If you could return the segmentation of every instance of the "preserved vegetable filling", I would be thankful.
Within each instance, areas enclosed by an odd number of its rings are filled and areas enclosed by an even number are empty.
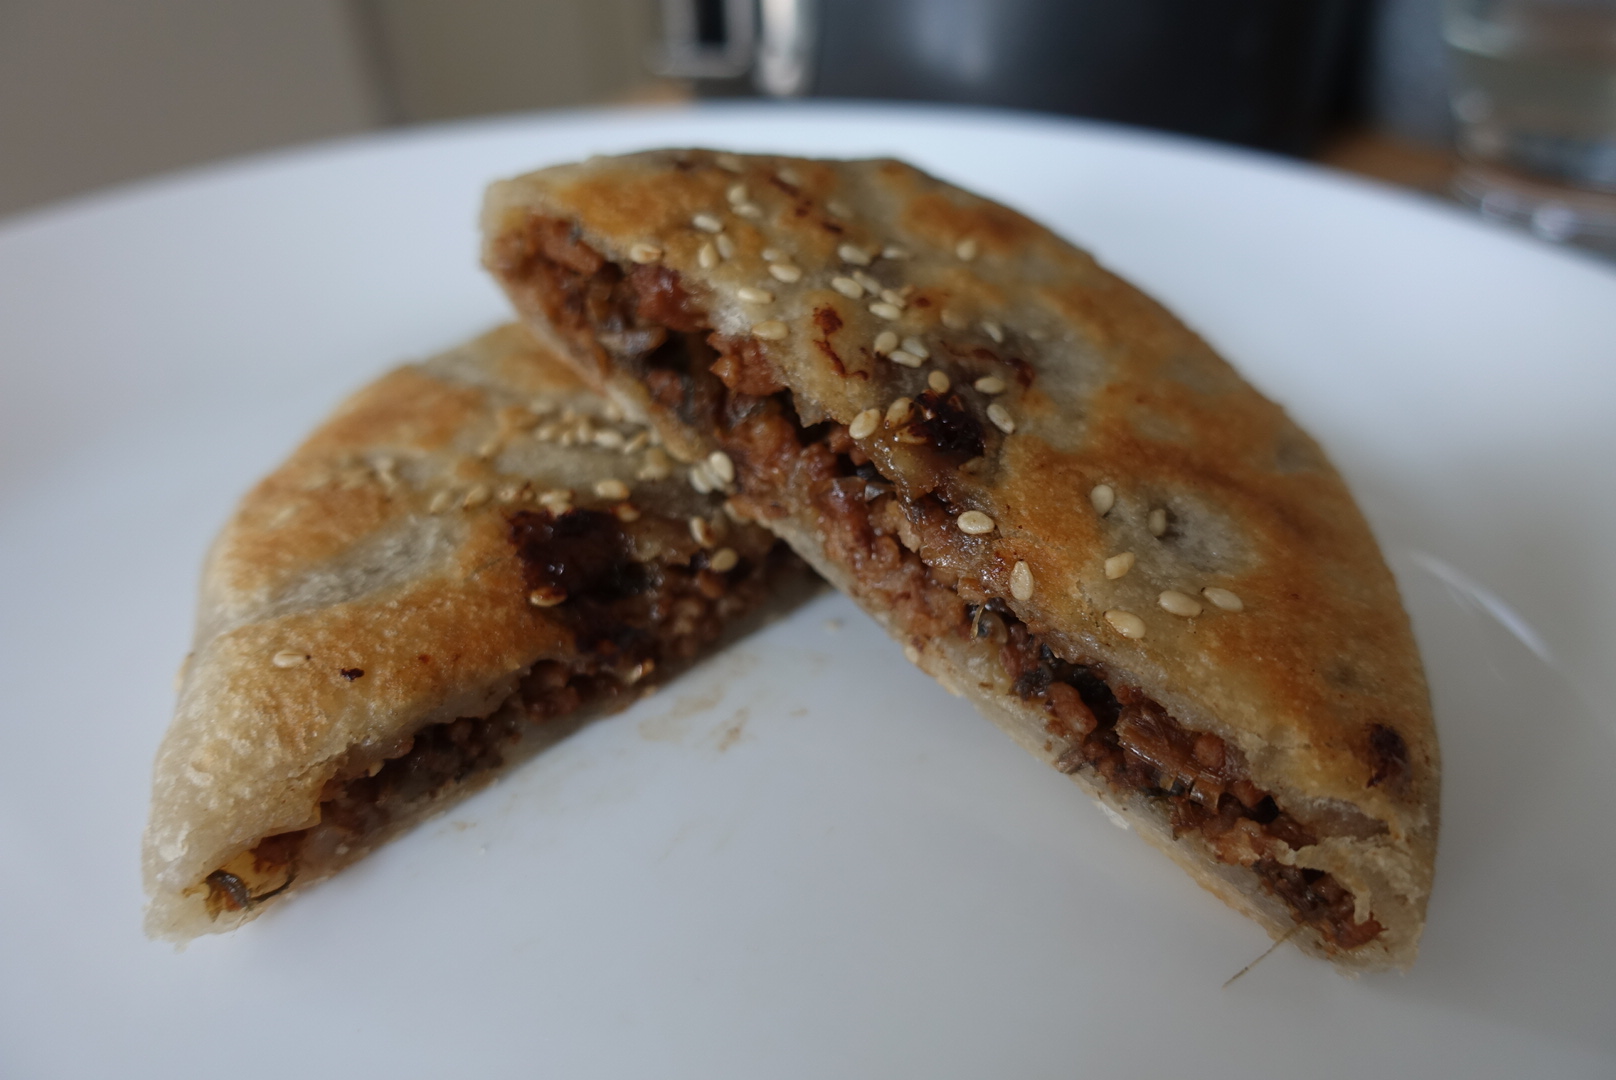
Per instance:
[[[1286,855],[1319,839],[1250,780],[1238,750],[1214,734],[1186,729],[1160,705],[1095,661],[1060,654],[1014,615],[1002,598],[985,594],[977,575],[960,572],[970,559],[951,557],[963,540],[953,521],[949,475],[969,469],[984,451],[984,430],[955,395],[931,391],[918,395],[898,441],[919,447],[935,481],[928,492],[906,497],[838,423],[804,424],[753,340],[717,334],[673,271],[660,265],[618,267],[588,247],[567,222],[534,218],[528,231],[508,234],[492,261],[520,305],[572,338],[580,353],[644,382],[658,408],[734,460],[737,509],[761,520],[790,516],[816,523],[829,563],[845,568],[860,599],[884,611],[915,641],[956,637],[995,649],[1013,695],[1041,710],[1058,769],[1086,773],[1121,796],[1144,796],[1162,810],[1175,836],[1196,835],[1217,860],[1250,869],[1264,889],[1284,903],[1297,923],[1316,929],[1329,949],[1355,950],[1384,930],[1373,917],[1356,922],[1354,894],[1328,873],[1285,864]],[[827,308],[816,317],[827,337],[841,321]]]
[[[629,704],[643,680],[659,670],[689,662],[735,620],[760,604],[795,563],[787,548],[756,529],[737,530],[723,540],[738,557],[722,572],[711,567],[711,551],[692,540],[688,521],[645,515],[629,524],[602,510],[576,508],[561,512],[524,509],[508,516],[508,538],[522,565],[527,587],[553,601],[544,616],[562,621],[574,635],[571,655],[533,663],[510,698],[487,717],[462,717],[425,726],[384,760],[357,763],[328,780],[320,802],[319,823],[309,828],[267,837],[206,877],[206,907],[211,915],[250,908],[281,893],[300,877],[322,877],[387,836],[401,821],[449,790],[494,772],[528,732],[581,711]]]

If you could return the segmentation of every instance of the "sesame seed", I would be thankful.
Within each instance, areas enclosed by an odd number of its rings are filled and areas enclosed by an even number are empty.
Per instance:
[[[849,219],[853,216],[850,208],[843,201],[836,199],[831,199],[826,201],[825,208],[830,215],[843,219]]]
[[[760,253],[761,257],[767,262],[780,261],[786,258],[785,254],[779,249],[771,247],[764,247]]]
[[[958,258],[964,261],[972,261],[978,253],[978,245],[975,239],[971,238],[962,239],[956,246],[955,251]]]
[[[1096,512],[1102,516],[1108,514],[1115,504],[1115,491],[1110,485],[1102,483],[1094,486],[1089,493],[1090,502]]]
[[[1139,639],[1144,637],[1146,632],[1146,624],[1140,617],[1127,611],[1118,609],[1104,611],[1104,618],[1122,636],[1133,639]]]
[[[689,530],[693,539],[704,548],[711,548],[716,543],[716,536],[711,524],[704,518],[700,516],[691,516],[688,521]]]
[[[879,294],[882,289],[881,283],[863,270],[852,270],[849,275],[867,292],[873,294]]]
[[[1023,561],[1017,561],[1012,570],[1010,578],[1011,591],[1013,598],[1022,601],[1027,601],[1032,597],[1034,590],[1033,576],[1027,564]]]
[[[1194,597],[1177,590],[1165,590],[1159,594],[1158,602],[1163,609],[1177,616],[1188,618],[1200,615],[1203,609],[1201,604]]]
[[[1240,597],[1231,591],[1223,588],[1209,586],[1202,589],[1202,594],[1215,606],[1225,611],[1236,612],[1243,611],[1244,605]]]
[[[921,656],[919,649],[913,643],[906,643],[903,647],[903,652],[906,659],[913,664],[918,664]]]
[[[528,598],[531,605],[537,607],[546,608],[556,606],[564,602],[568,598],[565,590],[556,586],[544,586],[530,592]]]
[[[725,232],[717,236],[714,242],[719,256],[726,260],[733,258],[736,251],[733,239]]]
[[[882,257],[891,260],[905,260],[912,257],[910,252],[906,249],[896,245],[886,245],[882,251]]]
[[[718,233],[723,231],[724,227],[723,222],[715,216],[706,212],[696,214],[692,220],[692,224],[698,229],[711,233]]]
[[[594,443],[603,449],[620,450],[626,441],[621,433],[613,429],[605,428],[595,433]]]
[[[630,523],[637,520],[641,517],[641,512],[629,502],[620,502],[612,511],[619,521],[626,523]]]
[[[889,352],[888,359],[903,366],[911,368],[919,368],[924,362],[920,358],[902,349],[894,349]]]
[[[623,481],[616,479],[604,479],[594,484],[594,490],[597,496],[604,499],[619,501],[629,497],[629,488]]]
[[[985,376],[976,380],[973,385],[976,390],[986,395],[996,395],[1003,392],[1006,388],[1005,382],[997,376]]]
[[[902,348],[911,354],[919,357],[924,360],[930,358],[930,351],[919,338],[911,336],[903,339]]]
[[[602,416],[609,422],[615,423],[623,421],[625,417],[622,407],[613,401],[607,399],[602,408]]]
[[[996,343],[1002,344],[1005,339],[1005,335],[1002,326],[996,322],[989,320],[984,320],[980,325],[983,331]]]
[[[728,188],[726,195],[727,201],[733,204],[743,203],[748,201],[749,192],[747,186],[743,183],[735,183]]]
[[[524,495],[525,484],[511,483],[501,488],[497,493],[498,500],[504,503],[511,503],[519,501]]]
[[[740,158],[734,154],[725,152],[716,154],[713,162],[721,168],[732,173],[742,172],[743,164]]]
[[[955,311],[946,309],[940,314],[940,320],[946,328],[957,331],[964,329],[967,324],[965,319]]]
[[[855,245],[849,243],[838,246],[837,254],[845,262],[859,266],[868,266],[872,261],[870,254],[863,249]]]
[[[788,327],[783,321],[771,320],[755,324],[751,331],[754,337],[764,340],[773,341],[784,340],[788,335]]]
[[[715,450],[708,456],[707,461],[708,466],[715,476],[727,485],[735,481],[736,471],[732,459],[723,450]]]
[[[932,370],[927,377],[928,388],[939,394],[946,394],[951,388],[951,380],[947,374],[939,370]]]
[[[737,297],[744,302],[760,304],[771,303],[774,299],[774,295],[767,290],[748,286],[741,286],[736,291]]]
[[[913,414],[913,401],[907,397],[899,397],[890,404],[885,415],[885,419],[888,426],[896,427],[907,423]]]
[[[705,463],[698,463],[690,468],[688,475],[689,482],[693,489],[702,494],[709,494],[719,487],[719,483]]]
[[[739,216],[751,219],[760,219],[763,215],[762,209],[754,203],[745,202],[733,205],[732,210]]]
[[[1104,572],[1107,579],[1118,580],[1125,576],[1132,568],[1136,560],[1134,553],[1130,552],[1123,552],[1106,559],[1104,563]]]
[[[621,448],[624,454],[632,454],[644,449],[650,443],[650,433],[646,430],[642,429],[626,441]]]
[[[879,333],[874,340],[873,349],[877,355],[885,355],[890,353],[898,347],[898,335],[892,331],[888,330]]]
[[[860,299],[864,293],[863,287],[856,281],[851,278],[843,276],[835,276],[831,282],[832,289],[851,299]]]
[[[672,468],[671,462],[665,452],[659,448],[652,446],[646,453],[644,462],[636,474],[637,480],[650,481],[666,479],[671,474]]]
[[[882,300],[900,309],[907,307],[907,300],[903,294],[891,289],[883,289],[880,293]]]
[[[486,484],[475,484],[467,493],[461,503],[463,509],[472,509],[487,503],[491,497],[491,493]]]
[[[733,548],[724,547],[713,553],[708,562],[709,569],[719,573],[726,573],[735,568],[739,562],[739,555]]]
[[[542,493],[537,497],[540,504],[554,513],[561,514],[571,509],[572,493],[569,489],[551,489]]]
[[[802,182],[800,175],[793,169],[788,166],[783,166],[776,171],[776,176],[786,183],[796,186],[800,186]]]
[[[881,415],[879,410],[872,408],[863,410],[857,414],[849,425],[848,434],[855,439],[863,439],[874,433],[880,423]]]
[[[973,536],[984,535],[993,531],[996,527],[994,520],[986,513],[974,510],[969,510],[960,514],[956,519],[956,525],[960,531]]]
[[[432,514],[439,514],[448,508],[454,497],[454,493],[449,490],[440,490],[431,499],[428,506],[428,512]]]
[[[638,264],[650,264],[660,261],[663,256],[663,250],[658,245],[642,242],[636,242],[629,247],[629,255],[632,261]]]
[[[896,320],[902,317],[902,310],[897,306],[888,302],[878,302],[869,305],[870,312],[884,319],[891,320]]]
[[[312,658],[304,652],[291,650],[283,650],[274,654],[271,661],[275,667],[284,669],[299,666]]]
[[[768,268],[771,275],[778,280],[785,283],[794,283],[800,280],[802,276],[801,268],[788,263],[771,263]]]
[[[702,244],[698,252],[698,263],[702,269],[713,269],[719,261],[717,249],[711,241]]]
[[[1006,409],[996,401],[989,404],[986,411],[989,419],[997,427],[1006,434],[1012,434],[1016,428],[1015,421]]]
[[[1150,511],[1147,518],[1147,527],[1152,536],[1160,537],[1166,533],[1168,524],[1167,511],[1162,508],[1157,508]]]

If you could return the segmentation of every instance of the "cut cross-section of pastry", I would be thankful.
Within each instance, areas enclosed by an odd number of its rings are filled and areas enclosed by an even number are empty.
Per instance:
[[[248,494],[217,541],[205,569],[195,649],[182,671],[177,713],[158,753],[144,855],[150,934],[180,940],[238,925],[281,897],[325,877],[603,711],[622,707],[760,614],[803,594],[812,576],[767,530],[727,517],[719,496],[693,490],[649,429],[627,421],[522,329],[511,325],[420,365],[395,370],[346,402],[289,460]]]
[[[1312,440],[1167,311],[1056,235],[1019,214],[893,161],[819,161],[674,149],[557,167],[493,185],[484,204],[485,261],[527,319],[621,405],[659,428],[698,484],[727,491],[733,511],[766,524],[889,628],[911,658],[1167,851],[1207,888],[1281,937],[1353,969],[1409,964],[1415,956],[1432,875],[1438,812],[1438,754],[1422,669],[1394,582],[1348,489]]]

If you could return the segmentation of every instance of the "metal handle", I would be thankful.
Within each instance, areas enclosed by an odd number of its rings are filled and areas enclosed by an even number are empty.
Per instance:
[[[814,0],[760,0],[761,32],[754,80],[760,91],[775,97],[801,96],[807,93],[811,85],[817,19]]]
[[[801,96],[811,87],[817,20],[816,0],[661,0],[663,39],[651,62],[652,69],[661,76],[698,79],[733,79],[751,70],[754,83],[762,93],[777,97]]]
[[[740,77],[752,67],[756,49],[755,0],[661,0],[663,40],[651,60],[651,67],[656,74],[666,77],[702,79],[722,79]]]

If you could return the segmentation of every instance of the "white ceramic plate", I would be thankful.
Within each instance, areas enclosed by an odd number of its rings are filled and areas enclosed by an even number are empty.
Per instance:
[[[277,1077],[305,1075],[653,1077],[1600,1076],[1616,1074],[1616,732],[1610,704],[1616,694],[1616,273],[1410,197],[1255,155],[1102,127],[949,110],[740,109],[526,118],[348,142],[160,181],[0,225],[0,978],[0,1076]],[[1319,436],[1360,496],[1403,586],[1431,675],[1445,760],[1442,849],[1423,953],[1412,973],[1350,980],[1287,949],[1220,990],[1267,940],[919,673],[844,600],[824,598],[624,714],[592,727],[454,812],[242,931],[177,951],[142,939],[137,853],[151,757],[171,709],[170,675],[187,646],[196,567],[233,500],[353,386],[494,323],[505,307],[475,265],[474,211],[488,179],[592,153],[682,142],[836,155],[896,153],[1047,220],[1170,304]]]

